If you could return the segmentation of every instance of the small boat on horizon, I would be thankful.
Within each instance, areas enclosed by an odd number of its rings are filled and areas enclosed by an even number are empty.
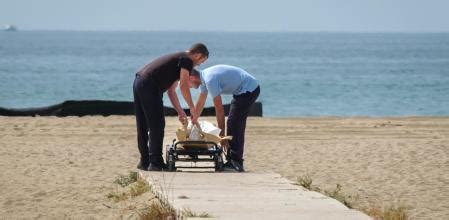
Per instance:
[[[6,31],[11,31],[12,32],[17,31],[17,27],[13,25],[6,25],[3,30]]]

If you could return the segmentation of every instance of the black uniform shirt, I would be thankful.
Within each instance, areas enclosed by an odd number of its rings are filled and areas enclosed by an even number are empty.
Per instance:
[[[193,61],[188,56],[186,52],[177,52],[179,53],[170,54],[160,57],[154,60],[143,67],[138,73],[144,80],[151,79],[159,86],[160,91],[164,92],[176,81],[180,79],[180,72],[181,68],[186,69],[190,73],[193,67]]]

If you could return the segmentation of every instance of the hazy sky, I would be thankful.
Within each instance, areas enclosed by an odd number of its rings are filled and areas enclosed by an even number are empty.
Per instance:
[[[449,32],[449,0],[291,0],[277,0],[273,1],[255,0],[167,0],[163,1],[143,0],[0,0],[0,25],[14,24],[20,29],[71,30],[199,30],[238,31],[348,31],[367,32],[387,31],[404,32]]]

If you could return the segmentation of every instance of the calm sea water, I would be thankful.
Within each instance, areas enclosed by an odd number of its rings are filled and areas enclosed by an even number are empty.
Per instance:
[[[46,106],[69,100],[87,100],[92,99],[115,100],[132,100],[132,82],[136,71],[150,60],[160,55],[186,49],[194,42],[205,42],[211,51],[210,59],[199,68],[221,63],[234,65],[244,68],[258,79],[261,85],[261,95],[259,99],[264,105],[264,116],[392,116],[419,115],[449,115],[449,34],[356,33],[236,33],[204,32],[88,32],[66,31],[22,31],[18,32],[0,32],[0,106],[17,108]],[[166,96],[164,105],[171,105]],[[224,102],[229,102],[230,97],[226,97]]]

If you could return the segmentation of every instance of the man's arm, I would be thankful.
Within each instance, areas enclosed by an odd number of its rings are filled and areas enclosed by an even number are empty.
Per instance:
[[[181,68],[180,73],[180,88],[182,95],[184,99],[188,105],[190,110],[192,123],[194,124],[198,123],[198,117],[196,114],[195,107],[193,103],[190,91],[189,82],[189,73],[187,69]]]
[[[208,93],[206,92],[201,92],[198,98],[197,102],[195,106],[197,112],[196,112],[198,116],[198,118],[201,114],[204,107],[204,106],[207,96]]]
[[[173,107],[174,107],[178,114],[179,119],[181,123],[185,123],[186,117],[187,117],[185,113],[180,104],[179,100],[177,96],[176,89],[178,85],[178,81],[175,81],[170,87],[167,92],[168,95]]]
[[[224,109],[222,104],[222,100],[220,95],[217,95],[213,100],[215,108],[216,114],[217,124],[218,126],[221,130],[220,136],[224,136],[225,134],[225,120]]]

